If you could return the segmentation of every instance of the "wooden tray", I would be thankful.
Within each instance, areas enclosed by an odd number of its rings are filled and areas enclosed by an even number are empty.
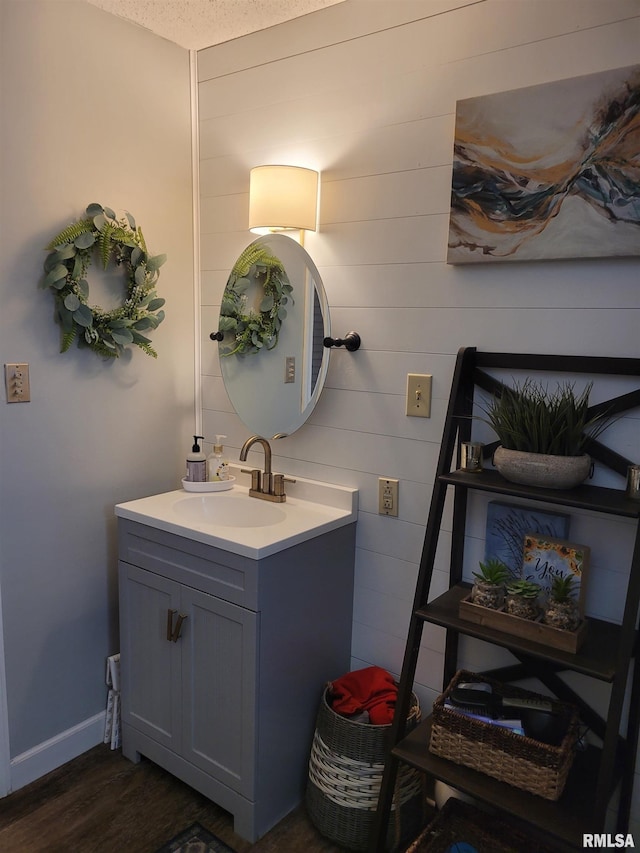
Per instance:
[[[586,636],[587,626],[587,619],[582,619],[576,631],[566,631],[555,628],[540,621],[528,620],[509,614],[502,610],[495,610],[474,604],[469,595],[459,602],[459,614],[460,618],[482,626],[565,651],[571,653],[577,652],[582,645]]]

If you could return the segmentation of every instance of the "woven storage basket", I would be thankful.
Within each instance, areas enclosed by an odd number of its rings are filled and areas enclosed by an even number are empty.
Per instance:
[[[504,814],[491,815],[472,805],[451,797],[437,816],[407,849],[406,853],[450,853],[457,850],[474,850],[478,853],[553,853],[552,849],[524,829],[515,825],[506,818]]]
[[[570,719],[567,734],[559,746],[550,745],[485,722],[467,717],[443,706],[452,689],[460,682],[481,681],[491,684],[495,694],[517,697],[549,698],[466,671],[459,671],[441,696],[434,703],[429,751],[453,762],[467,766],[521,789],[555,801],[561,796],[574,757],[579,725],[577,710],[572,706],[551,699],[554,710],[565,712]]]
[[[306,806],[311,821],[322,834],[340,846],[353,850],[366,850],[377,806],[391,726],[355,722],[334,712],[328,702],[328,693],[325,689],[319,708],[309,764],[309,775],[306,796]],[[423,793],[424,776],[413,768],[403,767],[398,772],[396,788],[388,835],[388,846],[393,849],[401,841],[413,837],[424,822],[425,797]],[[420,721],[420,709],[417,697],[412,695],[411,707],[407,720],[407,732]]]

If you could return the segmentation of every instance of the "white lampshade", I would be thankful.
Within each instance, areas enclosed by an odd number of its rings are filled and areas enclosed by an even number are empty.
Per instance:
[[[315,231],[317,227],[317,208],[319,173],[313,170],[300,167],[276,165],[266,165],[253,168],[250,175],[249,230],[261,234],[290,229]]]

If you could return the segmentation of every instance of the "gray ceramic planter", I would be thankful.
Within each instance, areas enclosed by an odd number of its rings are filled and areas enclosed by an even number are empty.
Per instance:
[[[559,456],[531,453],[506,449],[499,445],[494,454],[493,462],[500,474],[510,482],[532,486],[557,489],[570,489],[582,483],[589,475],[591,468],[591,458],[586,454],[578,456]]]

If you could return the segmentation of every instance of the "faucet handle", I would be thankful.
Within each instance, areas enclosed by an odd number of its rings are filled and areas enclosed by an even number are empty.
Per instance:
[[[250,487],[251,491],[261,491],[261,471],[258,469],[241,469],[241,473],[247,473],[251,475],[251,485]]]
[[[295,479],[288,478],[283,474],[274,474],[273,477],[274,482],[273,487],[273,494],[279,497],[285,495],[284,483],[296,483]]]

